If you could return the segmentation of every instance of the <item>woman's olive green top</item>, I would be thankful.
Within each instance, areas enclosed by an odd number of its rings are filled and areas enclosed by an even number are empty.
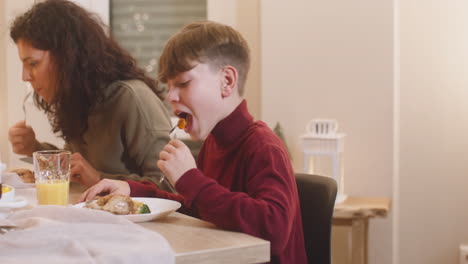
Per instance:
[[[106,88],[104,102],[97,106],[88,119],[88,129],[83,137],[84,141],[73,140],[66,143],[65,148],[73,152],[79,152],[94,168],[102,173],[101,177],[106,178],[124,180],[150,180],[165,190],[174,190],[167,180],[160,184],[162,173],[156,164],[159,157],[159,153],[169,140],[169,133],[171,126],[169,115],[163,103],[144,82],[138,80],[116,81]],[[37,150],[56,149],[58,148],[48,143],[40,143]]]

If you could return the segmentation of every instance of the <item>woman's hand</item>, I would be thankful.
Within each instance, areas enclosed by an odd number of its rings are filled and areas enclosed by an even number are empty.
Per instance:
[[[77,152],[72,154],[71,159],[71,165],[70,180],[76,182],[80,183],[88,187],[90,187],[98,183],[101,179],[101,173],[94,169],[80,153]]]
[[[196,167],[196,163],[194,158],[191,153],[190,149],[181,141],[176,139],[172,139],[167,145],[166,144],[160,154],[160,160],[158,160],[157,165],[165,175],[174,187],[176,183],[183,174],[189,170]]]
[[[130,188],[129,184],[125,181],[105,179],[103,179],[98,183],[85,191],[81,196],[79,200],[79,202],[89,201],[90,200],[94,199],[97,195],[102,194],[115,194],[130,195]]]
[[[9,128],[8,134],[8,138],[12,145],[13,152],[22,155],[32,156],[32,154],[36,149],[36,145],[37,143],[34,131],[31,126],[26,125],[24,121],[20,121]]]

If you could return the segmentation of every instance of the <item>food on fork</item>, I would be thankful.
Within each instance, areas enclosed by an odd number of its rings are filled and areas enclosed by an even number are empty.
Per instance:
[[[119,215],[140,214],[147,214],[151,213],[149,207],[145,204],[141,202],[133,200],[129,196],[123,195],[108,195],[103,197],[99,197],[98,199],[86,202],[84,207],[87,208],[107,211],[108,212]]]
[[[184,118],[179,118],[178,123],[178,125],[177,125],[179,129],[184,129],[186,125],[186,119]]]
[[[23,168],[17,168],[19,169],[14,169],[9,171],[9,172],[16,173],[21,179],[24,183],[35,183],[35,179],[33,171]]]
[[[178,121],[177,125],[172,128],[169,133],[172,133],[176,128],[183,129],[185,128],[186,124],[186,119],[182,117],[180,117]]]

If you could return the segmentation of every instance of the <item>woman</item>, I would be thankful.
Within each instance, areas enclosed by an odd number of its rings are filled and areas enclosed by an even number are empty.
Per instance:
[[[102,178],[144,180],[151,180],[163,189],[172,189],[156,166],[158,154],[169,140],[170,120],[166,109],[162,102],[164,90],[158,89],[157,83],[146,75],[144,71],[136,66],[136,61],[111,38],[105,35],[102,23],[97,16],[71,2],[62,0],[49,0],[34,5],[30,10],[16,18],[12,24],[10,34],[18,49],[19,56],[23,64],[23,81],[30,82],[35,91],[34,98],[37,105],[47,114],[54,133],[58,133],[66,142],[65,148],[73,151],[72,161],[71,180],[79,182],[89,187],[97,183]],[[36,150],[56,149],[55,146],[37,141],[33,129],[21,121],[9,128],[9,139],[15,153],[31,156]]]

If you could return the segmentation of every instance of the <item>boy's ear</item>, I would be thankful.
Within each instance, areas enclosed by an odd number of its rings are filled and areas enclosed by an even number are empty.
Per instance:
[[[223,98],[228,97],[234,92],[238,92],[237,91],[238,73],[235,67],[231,66],[227,65],[229,66],[225,66],[222,70],[222,81],[221,94]]]

